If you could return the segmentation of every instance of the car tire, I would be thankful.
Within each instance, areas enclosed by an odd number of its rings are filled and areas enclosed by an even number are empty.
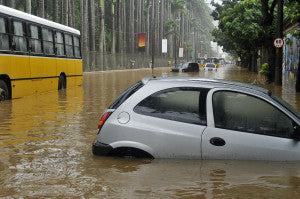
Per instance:
[[[0,101],[4,101],[8,99],[9,94],[8,92],[8,88],[6,84],[3,80],[0,80]]]
[[[116,156],[126,158],[147,158],[154,159],[154,157],[148,153],[142,150],[134,148],[126,147],[121,147],[113,150],[109,155],[112,156]]]
[[[64,76],[62,75],[60,75],[58,82],[58,90],[65,89],[66,87],[66,80]]]

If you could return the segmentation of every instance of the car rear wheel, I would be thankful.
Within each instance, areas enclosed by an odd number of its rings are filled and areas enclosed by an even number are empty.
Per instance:
[[[58,90],[65,89],[66,87],[66,80],[64,76],[62,75],[60,75],[58,83]]]
[[[154,159],[154,157],[148,153],[142,150],[134,148],[126,147],[121,147],[113,150],[109,155],[111,156],[115,156],[129,158],[147,158]]]
[[[8,94],[8,88],[6,84],[3,80],[0,80],[0,101],[2,101],[7,100],[9,95]]]

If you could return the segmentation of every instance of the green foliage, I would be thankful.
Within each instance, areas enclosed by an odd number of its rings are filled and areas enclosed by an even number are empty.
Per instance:
[[[186,13],[185,7],[186,1],[184,0],[173,0],[171,3],[171,9],[172,13]]]
[[[262,66],[261,70],[258,72],[261,74],[267,77],[268,77],[270,73],[269,64],[268,63],[264,63]]]
[[[175,35],[178,39],[179,35],[179,31],[177,31],[175,30],[179,27],[179,23],[177,22],[172,18],[171,18],[165,23],[166,35],[166,36],[173,35]]]
[[[185,42],[183,45],[185,49],[189,52],[189,51],[193,50],[193,47],[191,43],[189,42]]]
[[[212,33],[215,39],[214,40],[226,51],[234,51],[243,57],[248,57],[257,53],[259,47],[262,42],[263,35],[264,31],[260,23],[262,20],[262,15],[260,11],[260,7],[261,5],[259,0],[230,1],[228,0],[223,2],[223,5],[213,4],[217,6],[212,15],[215,19],[219,19],[219,24],[218,29],[214,29]]]

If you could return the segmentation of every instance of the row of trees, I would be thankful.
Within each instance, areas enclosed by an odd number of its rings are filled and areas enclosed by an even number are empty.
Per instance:
[[[283,37],[283,21],[289,22],[289,21],[293,20],[293,22],[299,21],[300,17],[299,16],[300,5],[299,1],[293,0],[286,1],[280,0],[223,0],[222,5],[213,2],[215,9],[212,15],[214,19],[219,21],[218,28],[214,29],[212,34],[215,38],[215,41],[226,51],[240,58],[243,65],[256,73],[258,68],[256,64],[258,57],[262,59],[264,63],[268,63],[269,68],[267,72],[269,82],[274,82],[279,85],[281,85],[282,59],[282,49],[276,49],[273,45],[274,38]],[[300,78],[297,78],[298,82],[300,85]]]
[[[178,55],[178,46],[184,46],[186,58],[190,57],[191,50],[196,54],[212,56],[214,53],[210,44],[212,40],[211,32],[213,28],[213,19],[210,14],[211,10],[205,2],[205,0],[83,0],[0,0],[0,4],[8,6],[48,19],[76,28],[81,30],[82,38],[82,48],[84,63],[84,70],[96,70],[104,64],[105,55],[110,54],[134,54],[151,55],[153,51],[157,57],[176,58]],[[145,33],[146,37],[145,53],[138,52],[138,33]],[[162,39],[168,39],[168,54],[161,54],[162,43]]]

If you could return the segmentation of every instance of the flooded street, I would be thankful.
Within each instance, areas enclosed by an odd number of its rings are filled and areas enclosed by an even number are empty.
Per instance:
[[[300,162],[223,161],[179,160],[163,159],[159,160],[137,159],[126,159],[94,156],[91,151],[92,144],[96,136],[98,123],[103,112],[120,92],[137,81],[152,74],[150,69],[85,73],[83,85],[60,91],[56,91],[29,96],[0,103],[0,198],[38,198],[42,197],[73,198],[250,198],[300,198]],[[283,88],[270,85],[264,85],[262,79],[244,69],[232,66],[228,66],[219,69],[215,72],[201,70],[196,74],[170,73],[168,68],[155,69],[154,73],[156,76],[167,75],[195,76],[243,81],[269,88],[284,99],[298,110],[300,110],[300,94],[295,94],[294,82],[284,75]]]

